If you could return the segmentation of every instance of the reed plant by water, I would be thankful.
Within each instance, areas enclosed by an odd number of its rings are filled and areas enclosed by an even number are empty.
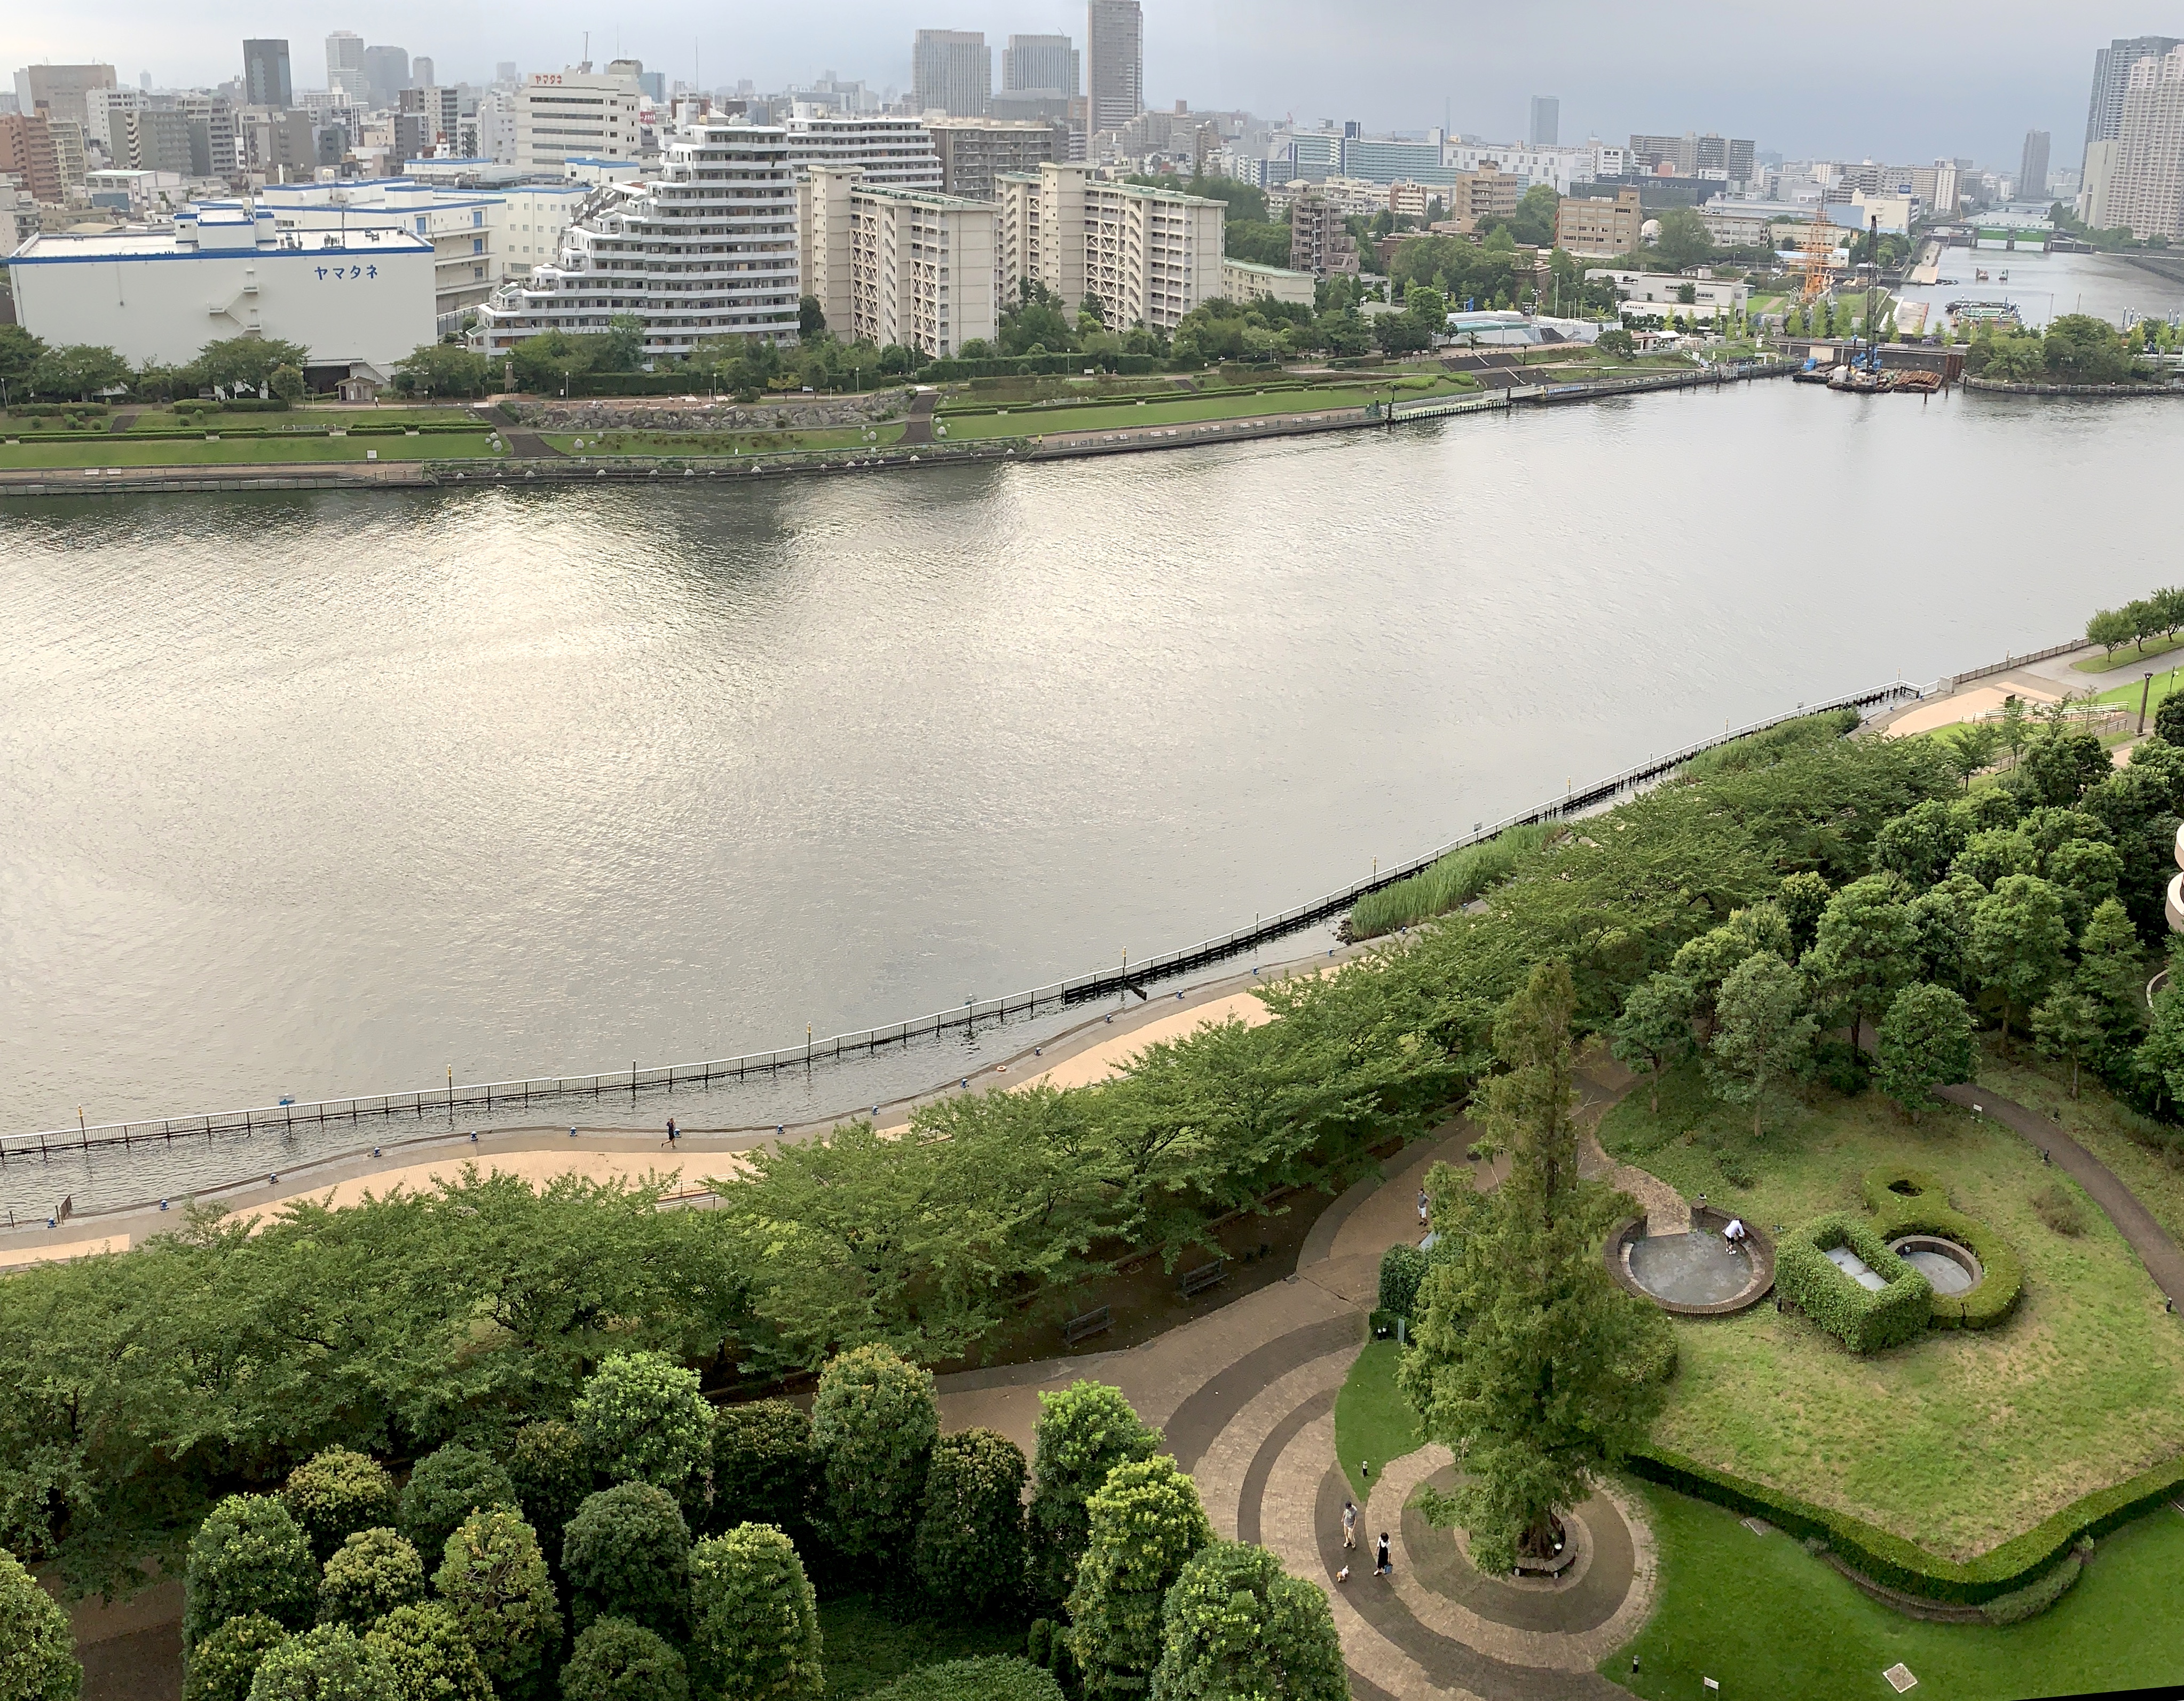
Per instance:
[[[1451,852],[1415,875],[1361,898],[1349,917],[1349,934],[1355,939],[1373,938],[1446,912],[1470,901],[1513,876],[1523,859],[1540,850],[1547,840],[1546,827],[1529,824],[1509,828],[1491,839]]]

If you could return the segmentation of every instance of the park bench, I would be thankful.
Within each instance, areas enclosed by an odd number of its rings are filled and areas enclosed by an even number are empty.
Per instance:
[[[1226,1272],[1226,1260],[1217,1260],[1210,1263],[1183,1273],[1179,1279],[1178,1286],[1181,1297],[1189,1299],[1224,1280]]]
[[[1063,1328],[1065,1343],[1070,1346],[1105,1331],[1112,1326],[1111,1307],[1104,1306],[1066,1320]]]

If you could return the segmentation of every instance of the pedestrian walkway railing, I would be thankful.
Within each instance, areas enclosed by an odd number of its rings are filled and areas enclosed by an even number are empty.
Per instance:
[[[1590,811],[1661,779],[1697,755],[1805,715],[1850,706],[1866,715],[1931,694],[1930,689],[1897,680],[1753,722],[1652,757],[1524,811],[1488,823],[1398,864],[1230,932],[1142,959],[1130,959],[1004,997],[968,1000],[961,1007],[760,1052],[705,1061],[604,1070],[351,1096],[331,1099],[77,1125],[0,1136],[0,1163],[27,1156],[378,1119],[504,1113],[616,1096],[710,1088],[881,1053],[961,1031],[967,1040],[984,1029],[1109,997],[1144,995],[1147,984],[1228,960],[1346,912],[1362,897],[1421,873],[1443,856],[1487,840],[1514,827],[1550,822]]]

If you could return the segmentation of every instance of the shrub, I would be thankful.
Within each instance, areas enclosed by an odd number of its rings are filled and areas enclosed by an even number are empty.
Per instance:
[[[1468,904],[1513,876],[1523,858],[1540,850],[1546,841],[1547,828],[1535,825],[1524,825],[1507,829],[1493,839],[1448,853],[1414,875],[1359,898],[1347,921],[1351,937],[1361,940],[1384,934]]]
[[[346,1626],[324,1626],[292,1637],[266,1653],[257,1670],[249,1692],[249,1701],[403,1701],[386,1669]]]
[[[690,1558],[692,1637],[690,1657],[693,1688],[705,1701],[817,1701],[824,1688],[824,1665],[816,1598],[793,1544],[777,1528],[747,1523],[696,1545]]]
[[[540,1687],[560,1640],[562,1623],[546,1562],[532,1528],[513,1511],[499,1507],[474,1514],[449,1536],[432,1584],[479,1657],[478,1661],[499,1696],[509,1698],[530,1694]]]
[[[1064,1701],[1064,1691],[1053,1676],[1031,1661],[1012,1656],[990,1655],[934,1664],[916,1669],[874,1693],[869,1701]]]
[[[1927,1233],[1955,1241],[1970,1251],[1981,1265],[1981,1279],[1970,1290],[1957,1295],[1934,1294],[1928,1319],[1934,1326],[1977,1329],[1995,1326],[2009,1317],[2022,1291],[2022,1265],[2014,1248],[1986,1223],[1953,1209],[1944,1184],[1931,1173],[1903,1166],[1882,1165],[1865,1174],[1861,1189],[1875,1217],[1875,1231],[1885,1242],[1908,1234]]]
[[[1057,1604],[1068,1597],[1089,1538],[1087,1503],[1119,1464],[1151,1458],[1159,1443],[1159,1434],[1143,1423],[1118,1388],[1083,1380],[1060,1391],[1041,1392],[1034,1468],[1036,1484],[1028,1512],[1035,1596]]]
[[[76,1701],[83,1673],[75,1654],[73,1634],[66,1614],[12,1554],[0,1548],[0,1696],[6,1701]]]
[[[493,1506],[515,1507],[518,1497],[507,1472],[491,1457],[465,1446],[451,1444],[434,1451],[418,1464],[400,1497],[399,1527],[421,1555],[439,1555],[449,1535],[473,1512]]]
[[[1162,1607],[1167,1592],[1189,1560],[1213,1539],[1194,1483],[1169,1455],[1118,1465],[1086,1504],[1090,1538],[1068,1602],[1071,1648],[1083,1670],[1086,1695],[1122,1694],[1143,1688],[1160,1659]]]
[[[967,1619],[983,1619],[1021,1598],[1025,1574],[1023,1493],[1028,1471],[1023,1453],[1010,1439],[989,1429],[974,1428],[941,1436],[933,1446],[914,1546],[913,1570],[920,1585],[937,1603]]]
[[[674,1497],[648,1483],[624,1483],[588,1497],[566,1527],[562,1565],[570,1587],[571,1621],[580,1633],[597,1618],[619,1617],[679,1639],[687,1615],[690,1535]]]
[[[287,1641],[288,1633],[264,1614],[252,1613],[226,1621],[211,1632],[190,1658],[182,1690],[182,1701],[246,1701],[257,1670],[267,1654]]]
[[[719,1408],[714,1414],[712,1458],[713,1497],[707,1521],[717,1531],[747,1522],[772,1524],[794,1538],[808,1526],[816,1464],[811,1415],[786,1400],[771,1399]]]
[[[192,1649],[226,1620],[254,1611],[262,1613],[292,1631],[307,1628],[315,1620],[320,1574],[304,1531],[278,1499],[266,1496],[232,1494],[218,1503],[192,1538],[186,1567],[183,1646]]]
[[[527,1424],[516,1431],[508,1453],[508,1469],[522,1514],[546,1552],[558,1552],[566,1525],[583,1500],[598,1486],[595,1467],[576,1426],[556,1419]]]
[[[2058,1234],[2074,1238],[2082,1235],[2087,1224],[2078,1200],[2059,1183],[2053,1181],[2031,1196],[2030,1203],[2044,1224]]]
[[[1710,778],[1775,766],[1794,754],[1844,738],[1859,726],[1861,718],[1857,709],[1846,707],[1794,717],[1704,751],[1686,761],[1680,771],[1686,778]]]
[[[1152,1701],[1225,1701],[1246,1696],[1256,1701],[1348,1701],[1349,1686],[1344,1656],[1326,1596],[1317,1585],[1284,1574],[1279,1559],[1262,1546],[1221,1541],[1202,1550],[1187,1564],[1168,1591],[1164,1603],[1161,1659],[1152,1678]]]
[[[385,1670],[398,1701],[493,1701],[493,1691],[473,1648],[448,1605],[437,1601],[398,1607],[363,1637],[367,1650]]]
[[[1379,1268],[1378,1310],[1396,1316],[1412,1319],[1420,1289],[1428,1269],[1427,1256],[1420,1248],[1403,1241],[1387,1247]]]
[[[596,1464],[612,1481],[644,1481],[682,1497],[702,1485],[710,1452],[713,1414],[699,1390],[699,1376],[656,1352],[610,1355],[587,1380],[571,1415]]]
[[[666,1641],[650,1631],[617,1617],[599,1617],[576,1638],[570,1661],[562,1668],[560,1681],[561,1701],[687,1701],[688,1688],[683,1659]]]
[[[324,1624],[343,1624],[361,1633],[398,1608],[421,1601],[425,1596],[425,1576],[421,1561],[413,1544],[391,1529],[373,1529],[354,1533],[325,1564],[319,1596],[318,1622]]]
[[[2066,1556],[2064,1561],[2031,1583],[1981,1604],[1981,1616],[1986,1624],[2000,1626],[2025,1621],[2048,1609],[2077,1581],[2084,1566],[2081,1555],[2075,1552]]]
[[[823,1463],[827,1533],[834,1547],[848,1559],[881,1562],[906,1557],[922,1494],[927,1464],[939,1427],[932,1374],[907,1363],[888,1347],[874,1344],[839,1354],[821,1375],[813,1411],[814,1442]]]
[[[1891,1252],[1874,1230],[1848,1213],[1838,1213],[1820,1217],[1784,1236],[1777,1248],[1776,1286],[1780,1294],[1800,1307],[1812,1319],[1859,1353],[1872,1352],[1914,1339],[1927,1326],[1933,1292],[1925,1278]],[[1847,1246],[1886,1283],[1879,1291],[1866,1289],[1826,1258],[1828,1249]]]
[[[315,1559],[323,1566],[351,1534],[370,1528],[393,1526],[397,1518],[398,1497],[393,1479],[382,1465],[362,1453],[337,1447],[325,1449],[294,1469],[281,1492],[281,1499],[309,1537]]]

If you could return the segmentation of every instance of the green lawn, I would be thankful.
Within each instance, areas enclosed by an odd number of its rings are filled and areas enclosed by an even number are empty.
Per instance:
[[[544,434],[544,441],[563,454],[649,456],[715,456],[881,448],[899,442],[905,430],[901,422],[873,427],[874,437],[868,442],[861,427],[813,430],[733,432],[611,432],[604,433],[560,432]],[[574,447],[580,438],[584,448]]]
[[[2104,704],[2114,704],[2135,711],[2141,703],[2142,692],[2149,717],[2170,692],[2184,683],[2184,661],[2181,661],[2169,671],[2151,675],[2151,692],[2147,691],[2144,683],[2137,681],[2098,693],[2096,700]]]
[[[2007,1701],[2170,1683],[2184,1680],[2184,1614],[2174,1609],[2176,1580],[2184,1575],[2184,1517],[2164,1507],[2104,1540],[2078,1584],[2051,1610],[2018,1626],[1943,1625],[1908,1619],[1864,1596],[1831,1567],[1780,1532],[1756,1536],[1730,1512],[1667,1491],[1640,1485],[1660,1548],[1660,1592],[1654,1615],[1634,1642],[1602,1663],[1601,1672],[1650,1701],[1713,1701],[1702,1679],[1717,1680],[1720,1701],[1845,1701],[1845,1698],[1893,1698],[1880,1673],[1901,1661],[1919,1681],[1913,1694],[1947,1701]]]
[[[1401,1351],[1392,1340],[1374,1340],[1367,1343],[1338,1394],[1334,1413],[1336,1451],[1360,1503],[1369,1491],[1360,1466],[1368,1460],[1374,1471],[1415,1450],[1422,1443],[1413,1415],[1396,1389],[1396,1375]]]
[[[2087,1229],[2075,1240],[2048,1229],[2031,1207],[2031,1196],[2061,1178],[2018,1135],[1952,1107],[1929,1112],[1914,1126],[1874,1092],[1847,1101],[1821,1088],[1772,1109],[1767,1135],[1754,1141],[1748,1114],[1719,1106],[1688,1065],[1663,1084],[1661,1116],[1652,1115],[1642,1084],[1604,1118],[1600,1136],[1609,1150],[1691,1195],[1701,1192],[1771,1230],[1836,1208],[1863,1209],[1858,1178],[1880,1161],[1911,1162],[1943,1175],[1958,1207],[1991,1224],[2018,1251],[2025,1266],[2025,1297],[2013,1319],[1992,1331],[1935,1330],[1906,1347],[1860,1358],[1805,1319],[1761,1305],[1733,1318],[1677,1325],[1679,1368],[1655,1436],[1665,1447],[1869,1520],[1949,1559],[1984,1552],[2086,1494],[2173,1457],[2184,1447],[2184,1325],[2164,1313],[2152,1280],[2102,1213],[2081,1199]]]
[[[1013,1623],[946,1626],[923,1617],[895,1618],[883,1604],[861,1595],[822,1601],[819,1613],[825,1655],[825,1691],[831,1701],[851,1701],[916,1667],[934,1663],[995,1654],[1024,1654],[1028,1624]]]
[[[1977,1079],[2029,1108],[2060,1118],[2059,1126],[2115,1174],[2172,1236],[2184,1243],[2184,1142],[2173,1129],[2164,1129],[2114,1100],[2092,1077],[2081,1075],[2078,1100],[2070,1098],[2067,1073],[2018,1047],[2006,1060],[1990,1044],[1982,1057]],[[2133,1135],[2154,1136],[2153,1145]]]
[[[318,462],[363,462],[374,449],[381,460],[462,459],[491,456],[487,432],[472,434],[441,433],[421,437],[257,438],[214,442],[203,440],[131,441],[125,436],[86,436],[81,441],[0,445],[0,469],[66,469],[94,466],[148,466]]]
[[[1421,386],[1325,386],[1301,391],[1230,392],[1154,402],[1046,410],[1018,409],[999,414],[943,416],[950,440],[1137,429],[1271,415],[1340,412],[1361,409],[1370,401],[1396,396],[1409,400],[1476,389],[1476,383],[1451,378]]]
[[[2184,636],[2156,635],[2141,642],[2120,646],[2113,654],[2104,653],[2079,660],[2071,664],[2073,670],[2090,673],[2105,672],[2151,657],[2168,654],[2184,645]]]

